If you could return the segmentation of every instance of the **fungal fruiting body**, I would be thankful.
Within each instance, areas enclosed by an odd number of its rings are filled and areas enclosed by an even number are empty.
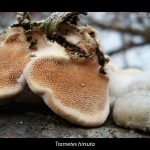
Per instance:
[[[0,38],[0,62],[1,60],[0,67],[0,98],[1,100],[18,94],[19,93],[24,90],[27,85],[25,79],[23,75],[23,70],[30,61],[31,61],[32,57],[35,57],[34,52],[42,50],[44,51],[46,41],[47,41],[39,29],[35,26],[32,35],[32,39],[37,41],[35,46],[39,47],[35,49],[30,47],[31,43],[27,41],[25,36],[24,33],[24,29],[21,27],[10,27],[6,30],[1,33]]]
[[[135,75],[141,72],[141,70],[133,68],[130,68],[122,70],[117,66],[117,64],[112,61],[110,57],[109,59],[110,61],[108,62],[107,67],[107,72],[106,76],[109,77],[109,81],[108,86],[109,93],[110,105],[111,109],[113,109],[114,104],[116,100],[124,94],[126,87],[128,87],[128,86],[132,81]],[[106,57],[108,57],[107,55]]]
[[[56,36],[54,37],[53,42],[49,48],[49,53],[45,54],[41,54],[37,57],[33,58],[31,62],[27,66],[24,71],[24,75],[28,84],[32,91],[41,96],[44,100],[47,105],[57,114],[71,122],[79,125],[86,126],[98,126],[103,124],[107,117],[109,113],[109,101],[108,97],[107,84],[109,80],[105,75],[99,72],[100,67],[97,60],[96,51],[97,46],[94,39],[90,35],[89,33],[94,32],[96,38],[96,32],[90,27],[84,27],[76,29],[71,27],[66,24],[62,24],[59,29]],[[75,55],[79,55],[79,57],[75,59]],[[94,52],[92,56],[87,54],[91,54],[91,52]]]
[[[150,96],[149,92],[150,88],[149,82],[150,84],[150,71],[142,71],[138,69],[131,68],[123,70],[122,70],[110,59],[109,63],[107,65],[107,76],[109,77],[109,81],[108,86],[110,102],[110,106],[112,110],[113,118],[115,122],[118,126],[122,126],[126,128],[138,129],[142,129],[145,131],[149,131],[150,133]]]
[[[25,40],[22,28],[17,28],[11,29],[13,28],[8,28],[7,30],[0,35],[0,62],[1,60],[0,67],[0,99],[2,99],[15,95],[24,89],[26,83],[24,78],[23,75],[23,70],[28,62],[30,61],[30,58],[28,57],[28,53],[30,53],[30,50],[28,49],[29,45],[27,41]]]
[[[131,82],[126,89],[123,95],[115,102],[113,110],[113,118],[117,125],[122,126],[128,128],[139,129],[143,129],[144,131],[148,131],[150,132],[150,92],[150,84],[149,86],[150,80],[150,71],[148,70],[149,71],[144,71],[134,76],[134,77]]]
[[[44,100],[47,105],[57,114],[68,120],[73,123],[85,126],[98,126],[102,124],[106,119],[108,115],[109,111],[109,105],[107,87],[108,78],[103,75],[98,73],[96,67],[89,61],[85,60],[83,57],[82,60],[70,60],[70,58],[66,56],[59,56],[56,54],[46,56],[42,56],[38,58],[34,58],[34,61],[30,62],[24,72],[26,77],[27,82],[32,91],[41,96]]]
[[[30,14],[27,12],[21,12],[17,14],[17,19],[19,23],[13,25],[7,30],[0,35],[0,62],[1,60],[0,69],[0,99],[1,99],[15,95],[20,92],[28,85],[32,91],[41,96],[47,105],[57,114],[73,123],[84,126],[99,126],[103,124],[109,113],[109,102],[107,86],[109,79],[106,75],[106,71],[105,64],[109,61],[104,56],[97,33],[89,26],[85,27],[81,26],[77,26],[78,16],[76,15],[82,14],[86,15],[88,13],[82,12],[53,13],[49,18],[44,21],[38,22],[32,22]]]
[[[20,13],[24,16],[19,15],[19,24],[15,24],[10,27],[6,30],[1,33],[0,38],[0,62],[1,60],[0,67],[0,100],[16,95],[25,89],[26,85],[26,83],[25,79],[23,75],[23,70],[30,61],[32,59],[28,56],[30,56],[32,52],[36,51],[37,50],[32,47],[31,49],[31,43],[29,43],[27,37],[26,32],[28,24],[29,23],[25,17],[26,16],[30,21],[29,13],[24,12],[26,13]],[[23,20],[25,22],[22,24]],[[34,36],[33,39],[35,38]],[[36,39],[38,38],[37,36]]]

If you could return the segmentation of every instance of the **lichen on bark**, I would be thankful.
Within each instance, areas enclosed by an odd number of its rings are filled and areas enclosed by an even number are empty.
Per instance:
[[[58,12],[56,13],[52,13],[39,27],[40,30],[50,39],[56,39],[54,40],[58,42],[57,39],[57,34],[56,34],[58,30],[60,25],[63,23],[65,23],[77,29],[78,29],[77,25],[77,21],[79,21],[78,16],[80,14],[87,15],[87,12]],[[99,70],[99,73],[106,74],[105,68],[105,64],[108,63],[109,59],[107,58],[105,58],[103,51],[99,50],[97,45],[96,53],[98,60],[99,65],[101,66]],[[87,58],[92,57],[94,52],[90,54],[83,54],[83,49],[82,52],[80,50],[79,53],[76,55],[71,55],[71,58],[75,59],[82,58],[82,57]],[[91,34],[90,36],[94,39],[93,36],[95,36]],[[79,48],[78,49],[79,51]]]
[[[42,32],[47,36],[48,36],[56,32],[57,32],[57,31],[59,27],[62,23],[68,22],[69,24],[76,25],[78,20],[78,15],[80,14],[87,15],[87,12],[55,12],[57,13],[53,13],[39,26],[41,27],[39,27]]]
[[[87,15],[87,12],[56,12],[51,14],[46,20],[39,22],[32,22],[30,13],[28,12],[18,12],[16,17],[18,21],[18,23],[16,24],[14,24],[10,27],[23,27],[24,31],[24,34],[26,38],[27,42],[29,42],[31,43],[29,47],[29,49],[33,49],[33,50],[37,49],[36,44],[37,40],[33,40],[32,38],[33,26],[39,26],[40,31],[44,33],[42,34],[45,34],[48,40],[52,40],[53,42],[55,41],[64,47],[64,43],[59,43],[60,39],[58,35],[57,36],[57,31],[58,31],[61,24],[65,24],[72,27],[76,29],[78,29],[77,23],[79,20],[78,15],[80,14]],[[70,55],[71,58],[75,59],[84,58],[88,58],[93,57],[94,53],[96,53],[99,65],[101,66],[99,70],[99,73],[106,74],[105,69],[105,65],[109,60],[106,58],[105,57],[103,51],[99,50],[97,45],[97,49],[93,52],[89,54],[85,54],[84,50],[80,49],[81,48],[74,45],[71,45],[71,43],[67,42],[67,44],[65,44],[66,47],[71,46],[76,48],[72,51],[75,51],[74,55]],[[88,34],[94,39],[94,32]],[[95,43],[97,44],[96,40]],[[76,51],[77,50],[79,51]]]
[[[38,48],[35,46],[35,45],[37,41],[32,39],[33,25],[31,18],[31,16],[29,12],[18,12],[16,17],[18,22],[17,24],[14,24],[10,27],[19,27],[19,26],[23,27],[24,31],[24,36],[25,34],[26,41],[31,43],[29,47],[29,49],[33,49],[34,50]]]

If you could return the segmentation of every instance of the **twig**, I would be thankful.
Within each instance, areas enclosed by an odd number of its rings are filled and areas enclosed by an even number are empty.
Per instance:
[[[89,17],[90,25],[96,25],[102,28],[112,30],[116,30],[120,32],[127,33],[127,32],[131,34],[141,35],[145,37],[146,39],[150,39],[150,31],[146,30],[145,31],[136,29],[134,29],[127,27],[125,28],[117,26],[109,25],[105,24],[95,21],[90,18]]]
[[[150,41],[145,41],[145,42],[137,44],[133,43],[132,42],[126,45],[125,45],[122,47],[114,51],[108,53],[106,54],[111,55],[119,52],[124,51],[128,49],[136,46],[140,46],[150,43]]]

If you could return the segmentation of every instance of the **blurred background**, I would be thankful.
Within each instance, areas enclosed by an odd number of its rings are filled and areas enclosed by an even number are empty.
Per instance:
[[[119,67],[123,69],[128,68],[137,68],[142,70],[146,70],[150,69],[150,12],[88,12],[88,16],[79,15],[80,20],[79,24],[92,26],[92,28],[96,29],[100,38],[102,47],[105,54],[109,55],[112,59]],[[17,23],[16,16],[17,12],[0,12],[0,33],[12,24]],[[53,12],[29,12],[31,13],[32,21],[39,21],[44,20]]]

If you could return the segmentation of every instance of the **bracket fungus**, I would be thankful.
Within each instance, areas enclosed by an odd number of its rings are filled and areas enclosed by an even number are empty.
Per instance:
[[[110,61],[107,65],[107,75],[110,79],[108,85],[110,104],[114,121],[118,126],[122,126],[126,128],[137,129],[142,129],[142,130],[150,132],[150,96],[149,92],[150,88],[150,71],[142,71],[138,69],[130,68],[123,70],[121,70],[109,57]]]
[[[46,39],[44,39],[43,35],[38,28],[38,31],[37,29],[36,25],[32,34],[32,40],[35,41],[39,40],[36,44],[39,48],[37,49],[33,48],[34,44],[34,43],[29,42],[25,33],[28,33],[24,30],[26,29],[23,27],[27,25],[22,23],[14,24],[6,30],[1,33],[0,38],[0,62],[1,60],[0,67],[0,99],[2,100],[9,97],[16,95],[25,89],[26,85],[26,83],[25,79],[23,75],[23,70],[26,66],[31,60],[32,53],[36,51],[43,46],[44,43]],[[23,16],[29,17],[28,15],[24,15],[27,13],[22,13],[22,17],[23,17],[22,21],[27,19]]]
[[[71,122],[79,125],[86,126],[98,126],[104,123],[108,115],[109,111],[109,105],[107,87],[108,78],[102,74],[98,74],[98,68],[89,60],[87,61],[84,57],[79,60],[70,60],[70,57],[60,54],[54,53],[46,56],[44,55],[40,57],[36,58],[28,64],[24,72],[27,82],[32,91],[41,96],[44,100],[47,105],[57,114],[61,116]]]
[[[107,117],[109,113],[109,102],[108,97],[107,84],[109,80],[105,75],[99,72],[100,65],[99,65],[96,53],[97,48],[100,48],[99,40],[96,31],[89,27],[78,27],[77,25],[68,23],[61,20],[61,24],[59,24],[59,28],[55,28],[55,32],[45,31],[45,30],[49,30],[52,28],[46,24],[48,28],[41,29],[42,25],[40,25],[40,29],[47,37],[51,42],[51,46],[48,53],[46,55],[41,53],[38,57],[33,58],[31,62],[27,66],[24,71],[24,75],[28,84],[32,91],[41,96],[44,100],[47,105],[57,114],[71,122],[79,125],[86,126],[98,126],[103,124]],[[48,18],[48,20],[52,20],[52,17],[58,15],[58,12]],[[43,24],[47,23],[47,18]],[[89,34],[93,33],[93,37]],[[64,16],[65,20],[68,19]],[[56,24],[58,23],[54,21]]]
[[[141,70],[133,68],[130,68],[122,70],[118,67],[116,63],[114,63],[107,55],[106,57],[110,60],[107,65],[107,75],[105,76],[109,77],[109,81],[108,86],[109,94],[110,106],[112,110],[114,105],[114,104],[117,99],[122,96],[125,91],[126,87],[130,84],[133,79],[135,75],[141,72]]]
[[[126,127],[127,128],[140,129],[150,132],[150,89],[150,70],[146,71],[144,71],[134,76],[134,77],[131,82],[127,87],[123,95],[115,102],[113,110],[113,118],[117,125]]]
[[[11,26],[10,30],[20,30],[16,33],[10,34],[5,39],[3,34],[0,36],[2,48],[3,44],[5,51],[1,48],[0,52],[3,59],[3,63],[1,63],[1,73],[4,67],[11,63],[9,67],[13,70],[10,71],[13,75],[13,79],[15,79],[15,87],[22,83],[22,87],[25,87],[25,80],[32,91],[43,98],[46,104],[57,114],[73,123],[84,126],[99,126],[103,124],[109,113],[109,100],[107,86],[109,79],[106,75],[106,64],[108,60],[101,49],[100,41],[96,31],[89,26],[85,27],[77,25],[78,17],[79,14],[87,15],[87,12],[70,12],[52,13],[45,21],[37,22],[32,22],[29,13],[25,12],[21,13],[18,13],[17,18],[19,23]],[[3,82],[9,84],[10,81],[3,81],[4,75],[0,80],[1,87],[0,92],[2,92],[5,85],[2,85]],[[5,54],[10,52],[11,55],[9,59]],[[11,46],[6,49],[6,43],[10,43]],[[10,61],[12,56],[17,61]],[[17,77],[13,74],[19,72]],[[5,72],[8,73],[9,69],[5,69]],[[19,70],[16,66],[20,66]],[[13,39],[17,36],[16,40]]]
[[[25,80],[23,76],[23,70],[28,62],[30,61],[30,57],[29,59],[28,55],[31,51],[28,49],[29,45],[29,43],[25,40],[23,32],[21,28],[10,28],[8,29],[0,35],[0,62],[1,60],[0,67],[0,99],[2,99],[15,95],[24,89],[26,84]]]

